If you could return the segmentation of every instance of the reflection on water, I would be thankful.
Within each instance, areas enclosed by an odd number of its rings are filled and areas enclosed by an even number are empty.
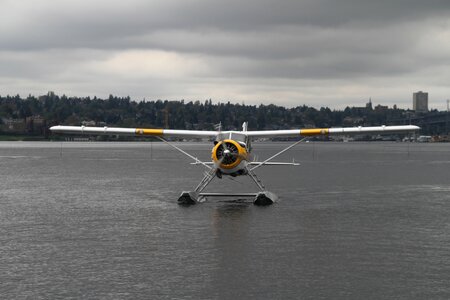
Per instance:
[[[450,299],[448,280],[450,272],[450,190],[449,177],[450,145],[386,143],[308,143],[285,154],[279,160],[301,162],[301,167],[270,167],[258,169],[258,174],[268,188],[280,196],[280,203],[267,207],[255,207],[250,199],[210,199],[199,205],[185,207],[175,204],[180,192],[195,187],[202,176],[202,167],[189,165],[185,158],[159,143],[65,143],[0,143],[0,299],[29,298],[112,298],[149,299],[168,298],[219,299],[249,298],[264,299],[359,299],[363,298]],[[256,187],[247,178],[236,178],[236,183],[229,180],[214,180],[208,191],[254,192]],[[271,155],[286,144],[254,144],[254,148],[261,160]],[[195,153],[201,159],[209,159],[210,144],[180,144],[185,149]]]

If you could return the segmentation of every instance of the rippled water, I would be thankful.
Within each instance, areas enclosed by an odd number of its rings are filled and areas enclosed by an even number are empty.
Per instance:
[[[180,192],[194,188],[202,175],[202,167],[189,165],[185,157],[165,145],[158,143],[1,143],[0,148],[0,299],[46,299],[65,298],[88,299],[315,299],[450,299],[450,144],[358,143],[304,143],[286,154],[279,160],[301,162],[301,167],[264,167],[257,172],[268,188],[280,196],[280,202],[268,207],[256,207],[248,200],[212,200],[190,207],[177,206],[176,200]],[[248,178],[238,178],[234,181],[223,179],[214,181],[208,191],[232,190],[254,191]],[[262,160],[288,144],[254,144],[254,150]],[[209,158],[210,144],[180,144],[180,146],[204,159]]]

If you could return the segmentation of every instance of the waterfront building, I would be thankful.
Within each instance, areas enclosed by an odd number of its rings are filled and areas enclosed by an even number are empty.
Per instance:
[[[428,93],[420,91],[419,92],[413,93],[413,110],[417,112],[428,112]]]

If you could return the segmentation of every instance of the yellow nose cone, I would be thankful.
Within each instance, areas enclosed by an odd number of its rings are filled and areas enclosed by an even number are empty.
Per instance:
[[[218,163],[220,168],[228,169],[232,169],[239,165],[247,156],[247,152],[245,148],[243,147],[236,141],[228,139],[229,140],[224,140],[219,142],[213,147],[212,152],[212,159],[217,165]],[[223,151],[223,154],[228,155],[233,154],[231,155],[236,155],[237,157],[233,162],[229,163],[224,163],[223,161],[223,157],[221,158],[218,157],[218,150],[222,147],[225,142],[227,146],[228,145],[232,145],[237,149],[237,153],[233,153],[229,150],[227,149]]]

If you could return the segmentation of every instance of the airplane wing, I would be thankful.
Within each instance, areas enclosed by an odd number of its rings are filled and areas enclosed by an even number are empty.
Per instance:
[[[183,130],[163,129],[133,128],[109,127],[64,126],[58,125],[50,128],[51,132],[58,133],[81,134],[112,135],[147,136],[172,137],[217,137],[220,132],[216,131]],[[245,131],[239,132],[251,137],[276,137],[299,136],[336,135],[374,134],[380,134],[399,133],[415,131],[421,129],[417,126],[412,125],[392,126],[386,126],[365,127],[324,128],[306,129],[274,130],[252,131]]]
[[[83,134],[110,135],[146,136],[173,137],[216,137],[219,133],[216,131],[209,131],[187,130],[158,129],[134,128],[106,127],[68,126],[56,125],[58,126],[53,126],[49,129],[55,133]]]
[[[333,135],[346,135],[369,134],[380,134],[399,133],[410,132],[415,131],[420,129],[420,127],[412,125],[392,126],[384,126],[364,127],[360,127],[328,128],[302,129],[281,130],[247,131],[246,130],[245,134],[250,137],[274,137],[301,136]]]

